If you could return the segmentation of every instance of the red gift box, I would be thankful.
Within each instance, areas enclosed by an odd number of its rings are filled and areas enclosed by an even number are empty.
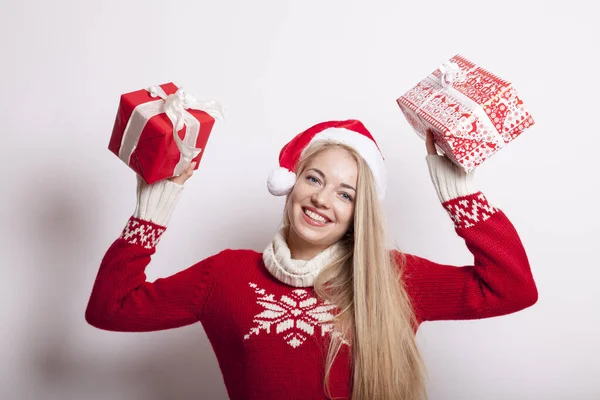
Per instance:
[[[201,158],[216,119],[222,119],[222,111],[218,103],[212,101],[198,102],[193,96],[171,83],[159,85],[121,95],[120,102],[108,148],[149,184],[181,174],[192,160],[196,162],[195,170],[199,166]]]
[[[461,56],[456,55],[396,100],[409,123],[419,136],[424,138],[428,128],[433,131],[435,144],[447,157],[466,172],[471,171],[535,123],[511,84]]]

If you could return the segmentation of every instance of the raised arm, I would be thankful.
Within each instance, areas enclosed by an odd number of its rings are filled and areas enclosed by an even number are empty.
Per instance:
[[[213,256],[169,277],[158,279],[154,282],[147,282],[145,272],[162,234],[165,232],[168,222],[182,190],[183,186],[173,181],[167,180],[150,185],[138,179],[136,210],[117,240],[112,243],[102,260],[90,297],[85,314],[86,321],[93,326],[104,330],[136,332],[162,330],[188,325],[198,321],[219,265],[219,255]]]
[[[430,154],[427,158],[430,174],[440,201],[452,219],[457,234],[464,239],[467,247],[474,257],[473,264],[461,266],[441,264],[407,253],[404,278],[419,321],[480,319],[508,314],[524,309],[536,303],[538,294],[526,253],[519,236],[513,225],[503,212],[489,203],[484,195],[473,187],[471,174],[466,174],[444,157]]]

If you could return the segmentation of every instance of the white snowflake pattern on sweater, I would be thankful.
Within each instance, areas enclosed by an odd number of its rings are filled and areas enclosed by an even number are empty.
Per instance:
[[[256,294],[261,296],[257,298],[257,304],[263,307],[262,311],[253,317],[253,321],[256,325],[251,328],[248,334],[244,335],[244,340],[248,340],[254,335],[259,335],[263,329],[267,335],[271,333],[271,328],[274,327],[277,335],[282,334],[285,342],[296,349],[305,342],[310,335],[314,335],[316,330],[319,326],[322,337],[333,330],[333,323],[328,323],[334,316],[330,311],[337,307],[327,301],[322,301],[310,296],[307,290],[301,289],[292,290],[289,295],[283,295],[277,300],[273,294],[266,294],[266,290],[259,288],[255,283],[248,283],[254,289]]]

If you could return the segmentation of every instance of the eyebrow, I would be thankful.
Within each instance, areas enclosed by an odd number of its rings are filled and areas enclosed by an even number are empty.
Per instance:
[[[324,179],[325,179],[325,174],[320,170],[316,168],[311,168],[306,171],[314,171],[318,174]],[[349,185],[345,183],[341,183],[340,186],[350,189],[356,192],[356,189],[350,185]]]

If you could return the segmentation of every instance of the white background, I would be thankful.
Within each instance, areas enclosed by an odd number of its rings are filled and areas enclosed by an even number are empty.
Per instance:
[[[226,247],[262,250],[280,223],[283,199],[268,195],[265,182],[283,144],[309,125],[328,119],[360,118],[377,138],[387,160],[391,182],[385,204],[392,237],[402,249],[441,262],[463,265],[473,260],[435,195],[426,167],[424,142],[411,131],[394,100],[456,52],[513,82],[537,123],[477,169],[475,181],[491,202],[505,212],[516,227],[527,250],[540,295],[538,303],[522,312],[485,320],[424,323],[416,336],[430,372],[429,394],[432,400],[600,399],[600,302],[598,182],[599,27],[590,2],[578,1],[289,1],[32,1],[3,1],[0,18],[2,154],[0,324],[0,399],[226,399],[226,394],[216,359],[200,323],[172,331],[137,334],[105,332],[85,324],[84,311],[101,258],[120,232],[135,206],[135,174],[107,149],[120,94],[173,80],[202,99],[216,99],[226,107],[227,120],[214,129],[199,170],[188,184],[147,273],[150,280],[177,272]]]

